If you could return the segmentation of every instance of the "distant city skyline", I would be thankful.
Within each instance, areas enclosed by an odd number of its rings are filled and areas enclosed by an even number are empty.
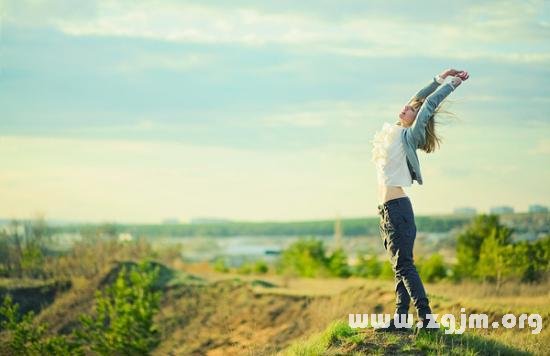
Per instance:
[[[217,223],[224,223],[238,221],[254,222],[269,221],[273,222],[280,221],[330,220],[361,218],[368,218],[373,216],[342,216],[338,215],[315,219],[299,219],[277,220],[271,220],[267,219],[255,220],[231,219],[223,217],[207,216],[173,217],[167,217],[157,221],[148,221],[148,223],[161,224],[194,224]],[[456,207],[451,212],[442,212],[431,214],[416,214],[419,215],[469,215],[486,214],[527,213],[548,213],[550,209],[546,206],[538,204],[530,204],[526,210],[519,210],[507,205],[497,206],[493,206],[485,211],[469,206]],[[51,220],[55,224],[80,223],[92,222],[97,223],[106,223],[110,222],[119,223],[139,223],[144,221],[130,221],[104,220],[94,221],[83,219],[76,220],[64,219],[53,219],[43,216],[47,221]],[[0,225],[7,225],[12,219],[4,217],[0,217]],[[23,219],[30,220],[43,215],[33,216]],[[511,208],[511,211],[507,210]]]
[[[471,206],[481,212],[504,204],[525,212],[531,203],[550,206],[550,122],[547,109],[550,103],[550,2],[497,1],[425,2],[320,2],[312,5],[283,1],[97,1],[56,1],[54,6],[41,1],[3,0],[0,31],[0,218],[30,218],[41,212],[47,219],[159,223],[168,218],[218,217],[244,221],[292,221],[377,216],[377,177],[371,158],[371,139],[385,122],[395,123],[399,110],[414,93],[445,68],[468,69],[471,78],[450,95],[446,106],[457,118],[445,116],[437,127],[444,138],[440,150],[428,155],[418,151],[424,184],[405,188],[417,215],[446,214],[461,206]]]

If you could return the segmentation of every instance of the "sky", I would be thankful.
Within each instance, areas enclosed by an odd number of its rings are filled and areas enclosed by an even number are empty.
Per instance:
[[[450,95],[444,104],[455,116],[441,116],[438,129],[444,139],[440,150],[430,154],[418,151],[424,183],[405,188],[417,215],[451,213],[454,208],[469,206],[486,213],[493,206],[506,205],[525,212],[530,204],[550,205],[550,1],[463,1],[459,2],[361,1],[135,1],[59,0],[1,0],[0,11],[0,218],[27,218],[43,213],[46,218],[80,221],[158,222],[168,218],[188,219],[208,217],[253,221],[286,221],[374,216],[378,212],[376,171],[371,160],[372,138],[385,122],[395,123],[400,109],[413,94],[446,68],[466,69],[471,77]]]

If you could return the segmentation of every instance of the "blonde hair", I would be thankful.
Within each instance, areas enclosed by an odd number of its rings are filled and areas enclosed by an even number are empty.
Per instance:
[[[439,105],[428,120],[425,131],[425,141],[419,148],[427,153],[434,152],[436,148],[439,148],[442,141],[442,136],[438,135],[435,129],[436,124],[440,123],[435,121],[436,114],[438,117],[442,114],[447,114],[451,116],[455,116],[454,114],[446,110],[442,110],[441,105]],[[418,112],[424,102],[424,99],[413,98],[409,103],[414,110]]]

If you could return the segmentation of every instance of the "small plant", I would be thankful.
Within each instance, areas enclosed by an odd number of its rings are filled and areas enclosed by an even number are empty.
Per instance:
[[[282,351],[282,355],[288,356],[293,355],[315,355],[330,354],[326,352],[329,347],[347,342],[358,343],[362,338],[357,329],[353,329],[349,326],[347,321],[337,320],[329,324],[326,329],[321,332],[312,335],[298,340]]]
[[[93,317],[86,315],[81,315],[82,330],[78,330],[78,337],[89,345],[90,349],[101,354],[146,354],[159,343],[160,337],[157,327],[153,323],[153,317],[159,308],[160,292],[152,290],[159,273],[158,266],[153,269],[145,261],[137,265],[133,265],[129,270],[123,265],[114,284],[102,292],[96,291],[96,307],[97,315]]]
[[[246,262],[241,265],[237,270],[238,273],[243,274],[252,274],[250,273],[259,274],[264,274],[268,272],[269,268],[266,262],[262,260],[256,260],[258,261],[250,262]]]
[[[428,282],[434,282],[438,281],[447,277],[447,268],[441,255],[437,253],[431,255],[428,259],[419,263],[419,269],[422,279]]]
[[[351,275],[349,266],[347,262],[347,256],[345,252],[342,248],[338,248],[332,253],[328,259],[327,267],[331,275],[337,277],[348,277]]]
[[[380,278],[382,279],[389,280],[393,280],[394,278],[394,274],[392,264],[388,261],[384,261],[382,264],[381,272],[380,273]]]
[[[20,317],[19,312],[19,305],[13,301],[9,294],[4,298],[2,306],[0,306],[0,330],[7,331],[7,337],[4,344],[0,349],[0,353],[4,354],[23,355],[81,355],[82,351],[78,343],[70,341],[64,336],[48,336],[45,332],[48,328],[47,324],[43,323],[35,325],[33,322],[34,312],[31,311]]]
[[[382,271],[382,262],[374,255],[366,256],[361,254],[358,258],[358,262],[354,269],[354,274],[360,277],[371,278],[378,278]]]
[[[229,268],[226,263],[225,259],[221,257],[217,257],[214,261],[213,266],[214,270],[218,272],[226,273],[229,272]]]
[[[268,272],[269,271],[269,267],[267,263],[263,260],[259,260],[254,263],[253,270],[256,274],[264,274]]]

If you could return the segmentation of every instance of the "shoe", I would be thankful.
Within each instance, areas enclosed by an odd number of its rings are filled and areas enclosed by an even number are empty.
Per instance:
[[[374,331],[379,333],[382,332],[392,332],[403,333],[407,333],[411,331],[411,329],[405,326],[399,327],[398,328],[395,324],[395,319],[391,319],[389,322],[381,326],[377,327],[374,328]]]

